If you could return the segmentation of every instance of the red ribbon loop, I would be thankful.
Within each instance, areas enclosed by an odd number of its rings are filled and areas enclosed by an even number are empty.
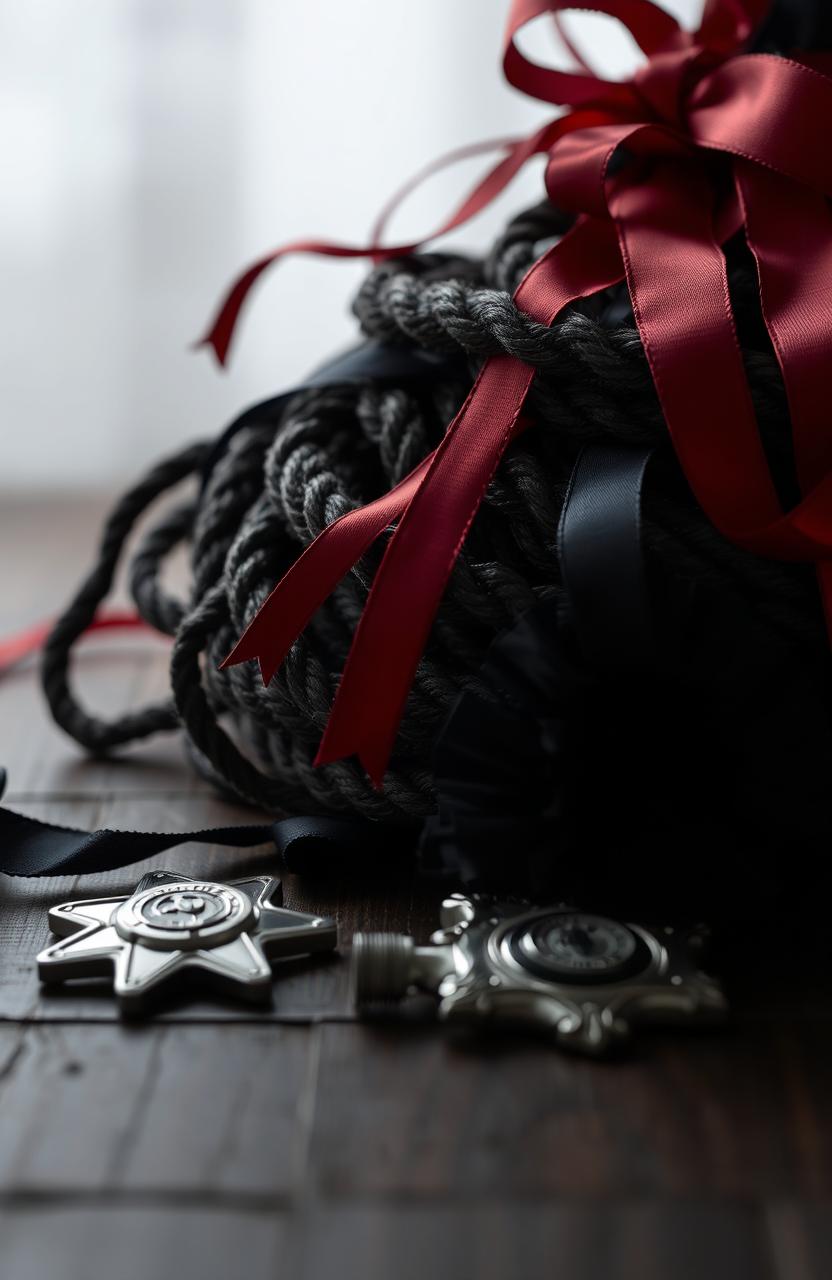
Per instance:
[[[650,0],[514,0],[503,62],[509,82],[542,100],[576,108],[524,140],[499,144],[507,153],[442,229],[458,225],[485,206],[533,153],[548,151],[546,186],[554,202],[578,214],[576,225],[529,272],[515,294],[515,303],[534,319],[549,326],[566,306],[625,278],[657,393],[682,467],[704,511],[725,536],[760,555],[815,561],[832,626],[832,434],[827,423],[825,374],[832,335],[832,157],[826,137],[832,114],[832,78],[800,62],[741,51],[767,7],[765,0],[708,0],[699,32],[686,33]],[[381,784],[412,680],[447,579],[498,462],[517,430],[534,370],[517,359],[501,355],[486,361],[464,405],[434,453],[391,493],[337,521],[320,535],[273,591],[225,663],[257,658],[268,681],[315,609],[379,534],[396,524],[362,616],[319,752],[318,764],[357,753],[376,785]],[[722,244],[741,228],[757,261],[763,314],[788,392],[801,501],[789,512],[783,512],[762,446],[734,326]],[[600,10],[625,24],[649,60],[630,82],[606,82],[581,62],[579,72],[561,72],[529,62],[514,40],[519,28],[534,18],[572,8]],[[243,297],[265,267],[292,248],[338,254],[411,252],[416,246],[380,246],[381,222],[370,250],[302,243],[264,258],[235,284],[208,339],[223,360]]]

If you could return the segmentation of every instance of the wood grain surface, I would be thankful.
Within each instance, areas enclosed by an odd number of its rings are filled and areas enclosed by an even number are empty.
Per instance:
[[[192,1003],[170,1000],[149,1023],[123,1026],[104,983],[82,983],[45,994],[37,982],[33,959],[48,939],[46,911],[55,901],[128,890],[151,865],[219,879],[276,869],[270,848],[242,851],[187,845],[148,863],[91,878],[0,879],[0,1275],[3,1280],[178,1277],[265,1277],[492,1280],[547,1274],[580,1280],[820,1280],[832,1274],[832,1011],[825,972],[797,981],[751,953],[734,976],[734,1022],[719,1034],[646,1034],[622,1061],[599,1064],[561,1055],[530,1038],[456,1039],[425,1020],[365,1027],[352,1018],[343,959],[287,963],[277,971],[271,1007],[261,1012],[199,993]],[[49,721],[31,665],[0,679],[0,762],[9,770],[8,804],[35,816],[74,826],[176,829],[257,820],[264,815],[225,802],[191,772],[176,737],[151,741],[109,761],[88,761]],[[0,503],[0,626],[7,631],[54,609],[87,564],[102,504],[36,499]],[[345,875],[315,884],[285,877],[286,905],[335,914],[345,949],[356,927],[401,928],[425,938],[432,928],[437,895],[403,871],[371,886]],[[165,687],[166,647],[149,636],[93,639],[75,664],[79,687],[99,712],[131,705]]]

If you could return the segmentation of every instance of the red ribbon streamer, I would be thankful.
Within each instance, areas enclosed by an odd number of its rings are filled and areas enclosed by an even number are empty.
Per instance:
[[[832,152],[828,146],[832,85],[824,64],[741,52],[768,7],[767,0],[708,0],[699,31],[690,34],[649,0],[515,0],[510,16],[503,67],[509,82],[535,97],[573,109],[526,140],[500,143],[506,154],[441,230],[457,226],[485,206],[534,153],[547,152],[546,188],[554,203],[577,214],[574,229],[532,267],[514,295],[518,307],[548,326],[568,304],[625,278],[660,403],[681,465],[705,513],[727,538],[761,556],[816,561],[828,619],[832,627],[832,434],[827,425],[825,370],[832,334]],[[377,786],[381,785],[410,685],[449,574],[503,451],[523,425],[520,415],[534,372],[520,360],[501,355],[486,361],[468,398],[436,451],[388,495],[339,519],[316,539],[271,594],[223,665],[257,657],[267,682],[316,608],[377,536],[396,523],[358,628],[318,755],[319,765],[356,753]],[[788,394],[801,499],[791,511],[783,512],[759,436],[731,310],[722,244],[741,227],[756,260],[763,313]],[[568,9],[598,9],[625,24],[648,60],[630,81],[607,83],[582,63],[575,73],[535,65],[514,44],[517,30],[532,19]],[[207,339],[223,361],[242,301],[258,275],[285,252],[304,251],[383,257],[411,252],[417,245],[384,247],[377,241],[367,249],[302,242],[262,259],[234,285]]]
[[[36,624],[22,631],[0,639],[0,675],[4,674],[29,657],[41,651],[53,628],[54,620]],[[115,612],[98,615],[85,630],[84,635],[94,631],[118,629],[145,629],[147,625],[135,612]]]

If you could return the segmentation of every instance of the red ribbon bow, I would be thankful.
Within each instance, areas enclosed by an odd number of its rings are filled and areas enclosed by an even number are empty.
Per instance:
[[[832,113],[832,78],[801,61],[741,52],[768,6],[766,0],[708,0],[700,30],[690,34],[648,0],[513,0],[504,60],[508,81],[539,99],[573,108],[526,140],[500,144],[508,152],[443,229],[454,227],[484,206],[534,153],[547,151],[546,187],[554,203],[577,214],[573,228],[531,268],[515,293],[515,303],[535,320],[550,326],[565,306],[625,279],[664,416],[684,472],[706,515],[727,538],[760,556],[816,561],[828,617],[832,621],[832,435],[828,423],[826,368],[832,333],[832,152],[828,142]],[[396,523],[354,639],[316,762],[321,765],[356,753],[376,785],[381,785],[410,686],[453,564],[501,456],[516,433],[534,371],[520,360],[499,354],[486,361],[467,399],[438,448],[389,494],[335,521],[310,545],[268,598],[223,665],[257,657],[267,683],[314,612],[379,534]],[[756,260],[763,314],[781,369],[790,408],[801,500],[789,513],[782,510],[758,432],[731,309],[722,244],[741,228]],[[572,8],[599,10],[624,22],[648,60],[631,81],[610,83],[589,72],[567,73],[530,63],[513,42],[517,29],[535,17]],[[283,252],[298,251],[385,256],[413,251],[416,245],[361,249],[304,242],[264,258],[236,282],[207,340],[223,361],[239,308],[256,277]]]

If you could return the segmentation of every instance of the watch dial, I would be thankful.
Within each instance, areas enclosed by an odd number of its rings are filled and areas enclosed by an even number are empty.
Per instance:
[[[637,972],[648,964],[649,955],[643,942],[626,925],[608,918],[580,912],[553,912],[517,929],[511,940],[511,950],[516,960],[532,972],[555,981],[580,983],[609,981]]]

